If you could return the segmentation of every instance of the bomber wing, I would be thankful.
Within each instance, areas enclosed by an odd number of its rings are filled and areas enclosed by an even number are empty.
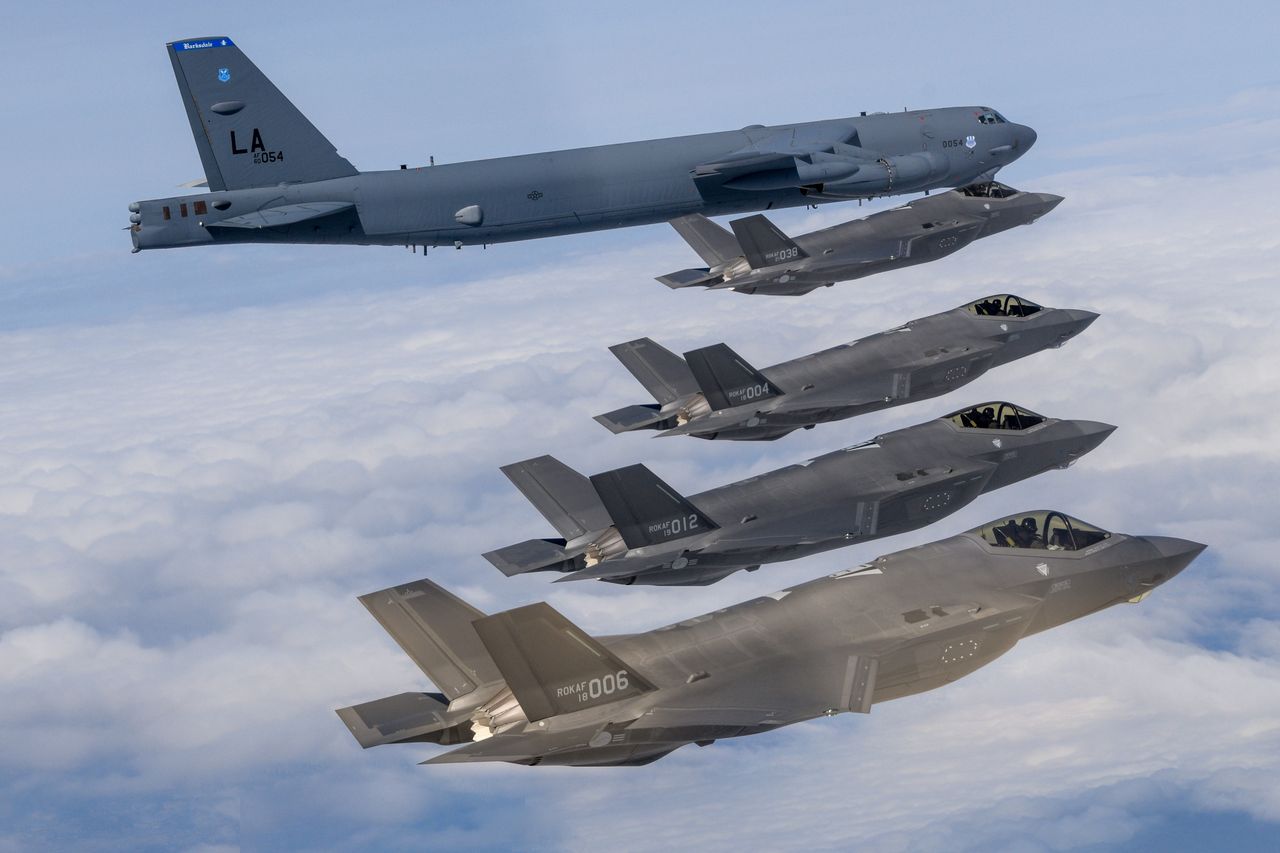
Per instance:
[[[857,145],[857,130],[851,125],[822,123],[778,128],[750,128],[746,130],[751,143],[714,161],[699,165],[693,171],[694,179],[699,185],[723,186],[729,189],[763,191],[795,186],[815,185],[851,177],[866,163],[874,163],[880,156]]]

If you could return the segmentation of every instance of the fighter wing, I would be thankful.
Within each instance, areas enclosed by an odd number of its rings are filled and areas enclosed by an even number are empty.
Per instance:
[[[426,764],[465,763],[499,761],[526,764],[548,763],[582,766],[631,766],[648,764],[687,744],[690,740],[673,738],[660,730],[648,730],[638,733],[629,732],[625,723],[611,723],[600,730],[575,729],[560,733],[551,733],[540,730],[498,735],[472,743],[422,762]]]

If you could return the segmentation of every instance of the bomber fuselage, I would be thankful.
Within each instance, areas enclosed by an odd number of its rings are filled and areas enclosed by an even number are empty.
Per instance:
[[[320,181],[272,184],[136,202],[131,208],[135,221],[130,233],[136,250],[237,242],[325,243],[369,245],[480,245],[659,222],[689,213],[728,214],[854,198],[867,198],[961,185],[991,173],[1022,155],[1036,139],[1031,128],[1007,122],[981,123],[978,116],[994,114],[979,107],[956,107],[738,130],[407,169],[368,172]],[[849,140],[861,156],[884,154],[883,161],[869,160],[846,187],[835,182],[803,184],[805,177],[790,175],[760,185],[727,168],[707,171],[708,166],[745,163],[755,145],[772,152],[779,137],[817,138],[827,148],[832,140]],[[210,144],[231,147],[233,158],[261,156],[246,139],[214,134]],[[264,183],[278,163],[261,163]],[[795,155],[808,156],[809,148],[796,148]],[[749,173],[776,176],[777,170]]]

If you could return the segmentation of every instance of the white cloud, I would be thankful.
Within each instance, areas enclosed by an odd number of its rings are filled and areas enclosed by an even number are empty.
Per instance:
[[[428,814],[446,827],[434,840],[495,847],[511,837],[490,809],[463,821],[464,803],[514,801],[536,847],[779,846],[954,849],[958,831],[975,846],[1057,850],[1130,839],[1165,792],[1132,786],[1151,778],[1202,805],[1280,821],[1280,747],[1274,533],[1280,345],[1273,322],[1280,243],[1271,231],[1280,164],[1271,150],[1183,175],[1181,157],[1089,164],[1039,182],[1069,199],[1042,223],[982,242],[944,262],[843,285],[796,300],[668,291],[649,277],[689,262],[674,237],[654,229],[654,242],[446,287],[421,284],[422,269],[496,268],[480,252],[444,253],[407,269],[390,251],[317,254],[311,248],[206,252],[209,286],[220,284],[220,265],[248,275],[243,256],[262,260],[266,282],[311,267],[328,295],[231,311],[137,317],[106,325],[65,325],[0,333],[0,436],[0,770],[10,795],[89,804],[127,795],[174,799],[268,789],[274,777],[297,779],[297,789],[253,802],[243,820],[268,834],[323,807],[328,817],[370,847]],[[877,707],[869,718],[830,720],[707,750],[686,749],[648,769],[589,773],[526,768],[412,768],[431,747],[358,751],[331,708],[424,685],[420,675],[353,599],[363,592],[429,574],[491,611],[545,597],[593,632],[651,628],[1030,506],[1055,505],[1113,529],[1192,536],[1212,545],[1209,555],[1142,607],[1118,610],[1035,639],[980,674],[933,694]],[[1122,429],[1079,466],[995,493],[929,530],[688,590],[548,585],[542,576],[505,580],[478,553],[548,531],[543,521],[499,474],[498,465],[550,451],[586,473],[643,460],[679,489],[694,492],[996,396],[1051,414],[1111,421]],[[645,334],[678,348],[726,340],[752,362],[771,363],[1003,290],[1104,315],[1080,340],[995,372],[950,397],[755,446],[611,436],[589,416],[641,399],[639,386],[607,356],[607,345]],[[1074,156],[1145,157],[1150,146],[1121,140]],[[339,292],[332,281],[379,274],[399,285]],[[847,205],[790,221],[828,223],[854,213]],[[1265,120],[1228,128],[1259,140],[1272,131]],[[168,271],[196,254],[136,259]],[[225,809],[209,818],[218,827],[241,818]]]

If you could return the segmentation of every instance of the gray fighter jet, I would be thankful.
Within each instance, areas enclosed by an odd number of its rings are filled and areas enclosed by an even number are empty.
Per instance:
[[[1023,638],[1119,603],[1136,602],[1186,567],[1206,546],[1178,538],[1113,534],[1057,511],[1021,513],[958,536],[878,558],[855,568],[657,630],[631,635],[592,638],[544,602],[486,616],[427,579],[365,595],[360,600],[441,692],[403,693],[337,711],[362,747],[411,742],[464,745],[424,764],[499,761],[526,765],[647,765],[684,745],[770,731],[789,724],[844,712],[867,713],[876,704],[943,686],[993,661]]]
[[[631,405],[594,418],[615,433],[638,430],[662,430],[660,436],[689,435],[707,439],[774,440],[792,431],[940,395],[966,384],[994,367],[1061,344],[1083,331],[1098,315],[1084,310],[1047,308],[1016,296],[1001,293],[846,344],[757,371],[724,343],[687,352],[683,359],[646,337],[609,348],[658,403]]]
[[[134,250],[238,242],[330,243],[423,246],[487,244],[659,222],[690,213],[727,214],[958,186],[988,179],[1034,144],[1036,133],[986,107],[955,107],[772,126],[755,125],[731,131],[391,171],[359,172],[226,36],[172,42],[167,49],[211,192],[136,202],[129,206]]]
[[[1020,191],[994,181],[967,186],[791,239],[762,214],[731,221],[732,233],[698,213],[671,220],[671,224],[709,266],[683,270],[657,278],[672,289],[697,286],[769,295],[802,295],[820,287],[938,259],[961,249],[977,239],[1035,221],[1061,203],[1061,196]]]
[[[732,573],[923,527],[961,508],[979,495],[1054,468],[1065,468],[1099,445],[1116,427],[1101,423],[1047,418],[1005,402],[991,402],[883,435],[855,446],[685,498],[641,464],[586,477],[548,455],[503,467],[503,472],[557,530],[562,538],[529,540],[483,555],[507,576],[535,571],[568,572],[561,580],[597,579],[630,585],[709,585]]]

